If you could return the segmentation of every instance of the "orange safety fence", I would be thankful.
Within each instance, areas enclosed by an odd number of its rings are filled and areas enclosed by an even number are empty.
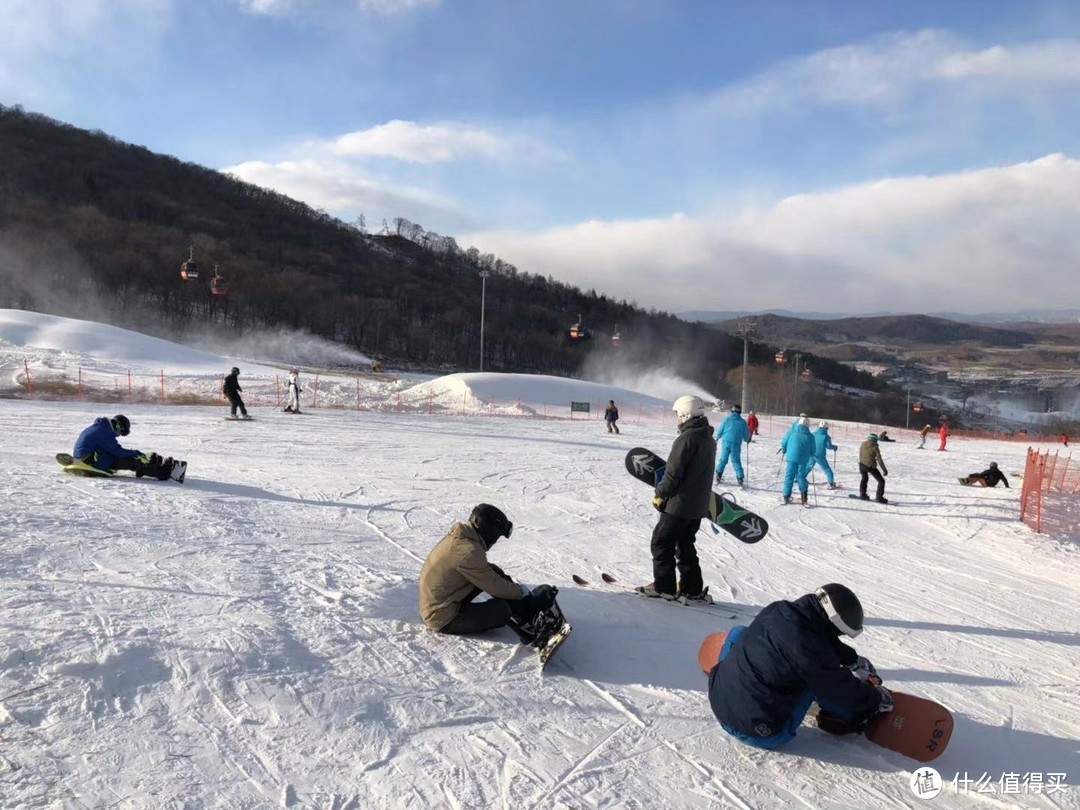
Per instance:
[[[1058,450],[1041,452],[1028,447],[1021,497],[1021,520],[1038,532],[1042,532],[1050,516],[1048,503],[1055,495],[1074,496],[1080,495],[1080,465],[1072,464],[1071,455],[1061,456]],[[1053,527],[1069,530],[1070,526]],[[1075,532],[1076,527],[1072,525],[1071,530]]]

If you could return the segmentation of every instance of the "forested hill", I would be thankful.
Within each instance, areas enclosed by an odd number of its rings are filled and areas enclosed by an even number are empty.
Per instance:
[[[660,364],[722,394],[724,373],[741,363],[742,344],[725,333],[527,272],[402,219],[394,219],[387,232],[373,234],[285,196],[215,171],[15,108],[0,108],[0,306],[47,310],[60,314],[100,318],[165,334],[182,334],[210,321],[236,329],[291,327],[346,343],[368,354],[434,367],[476,368],[479,360],[481,270],[487,270],[484,366],[492,370],[574,374],[589,348],[566,334],[580,313],[592,333],[591,348],[633,357],[636,365]],[[823,360],[818,376],[873,387],[867,377]],[[198,281],[182,282],[179,267],[193,245],[201,273]],[[208,281],[216,264],[228,284],[228,296],[211,296]],[[772,348],[754,346],[754,360],[768,363]],[[616,325],[623,338],[620,349],[611,346]]]

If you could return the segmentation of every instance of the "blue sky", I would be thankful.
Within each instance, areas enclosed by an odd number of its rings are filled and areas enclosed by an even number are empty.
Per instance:
[[[983,311],[1080,306],[1080,228],[1080,5],[1072,2],[676,2],[672,0],[93,0],[8,0],[0,6],[0,100],[271,186],[350,221],[363,212],[370,227],[399,215],[535,271],[643,304],[668,309],[925,310]]]

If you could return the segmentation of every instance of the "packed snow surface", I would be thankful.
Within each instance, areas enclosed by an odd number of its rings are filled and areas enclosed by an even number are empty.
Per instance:
[[[134,406],[130,445],[186,458],[191,464],[185,486],[126,477],[105,481],[65,477],[53,459],[101,409],[75,404],[3,402],[0,406],[4,515],[0,527],[0,696],[41,688],[0,701],[0,784],[6,806],[156,806],[277,807],[756,807],[915,804],[907,783],[915,763],[861,741],[832,739],[807,725],[783,753],[758,752],[729,739],[711,716],[695,654],[703,635],[736,623],[725,618],[571,584],[574,572],[594,581],[605,570],[630,583],[649,582],[650,491],[625,473],[622,456],[635,444],[667,451],[671,430],[626,424],[622,436],[607,435],[599,423],[320,411],[295,417],[259,409],[251,423],[225,422],[218,408]],[[814,509],[778,506],[773,439],[751,444],[750,489],[739,497],[773,524],[769,537],[754,546],[702,531],[698,544],[712,593],[748,612],[836,580],[857,588],[871,617],[858,645],[894,687],[945,702],[957,716],[952,745],[935,766],[944,774],[1067,773],[1068,792],[1053,795],[1056,806],[1077,806],[1080,650],[1077,548],[1064,537],[1037,536],[1017,521],[1017,490],[960,488],[954,480],[996,458],[1009,473],[1020,467],[1022,447],[956,441],[946,454],[887,445],[889,494],[902,504],[883,508],[816,487]],[[493,547],[492,560],[527,583],[554,583],[575,632],[542,678],[535,657],[504,630],[479,639],[447,638],[425,631],[418,618],[416,578],[428,550],[479,501],[499,504],[515,522],[514,537]],[[852,487],[855,446],[844,444],[838,454],[839,479]],[[976,797],[945,792],[936,804],[967,807]]]
[[[948,785],[933,807],[1080,807],[1080,529],[1038,536],[1016,519],[1024,445],[954,439],[944,454],[903,441],[883,446],[893,507],[850,500],[857,482],[857,438],[837,424],[837,478],[847,489],[812,488],[811,509],[779,505],[777,438],[789,420],[771,421],[749,449],[749,489],[736,497],[771,522],[770,536],[752,546],[702,529],[697,540],[707,585],[738,612],[738,619],[571,583],[575,573],[597,583],[605,570],[631,585],[650,581],[651,493],[624,470],[625,452],[638,444],[667,454],[673,427],[624,421],[622,435],[607,434],[599,421],[318,409],[294,417],[268,405],[252,407],[254,422],[224,421],[225,408],[26,401],[0,399],[0,806],[7,808],[509,808],[922,807],[908,785],[918,764],[860,739],[833,738],[806,724],[780,753],[751,749],[726,735],[711,714],[695,653],[704,635],[747,621],[765,605],[837,580],[855,588],[868,611],[867,631],[854,642],[892,687],[945,703],[957,718],[951,746],[933,765],[945,779],[972,779],[967,791]],[[516,528],[491,551],[491,560],[527,584],[554,583],[574,633],[541,677],[536,656],[505,629],[477,638],[449,638],[425,630],[418,616],[417,575],[430,549],[480,501],[503,507]],[[93,418],[120,410],[133,419],[127,445],[189,460],[187,483],[70,478],[53,460]],[[963,488],[956,480],[995,459],[1014,488]],[[1003,796],[1009,774],[1030,778]],[[997,793],[976,792],[984,774]],[[1036,778],[1059,789],[1031,790]]]

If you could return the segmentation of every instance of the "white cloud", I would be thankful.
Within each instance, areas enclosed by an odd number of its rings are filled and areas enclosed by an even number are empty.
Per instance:
[[[338,156],[352,158],[389,158],[411,163],[430,164],[475,159],[491,160],[528,166],[541,165],[566,160],[566,155],[526,135],[498,133],[467,124],[455,122],[425,124],[409,121],[393,120],[367,129],[347,133],[329,141],[305,144],[308,151],[327,151]]]
[[[996,46],[979,51],[963,52],[952,54],[942,59],[937,66],[939,75],[948,79],[961,79],[979,77],[990,77],[1053,81],[1080,81],[1080,43],[1073,41],[1045,41],[1012,48]]]
[[[402,216],[421,222],[434,217],[461,222],[465,220],[458,205],[451,199],[424,189],[389,185],[372,179],[357,167],[339,161],[320,159],[306,159],[275,162],[250,161],[221,169],[249,183],[274,190],[345,218],[365,213],[370,227],[375,227],[378,219]]]
[[[445,124],[423,125],[408,121],[393,120],[385,124],[343,135],[332,141],[331,150],[337,155],[355,157],[386,157],[416,163],[446,162],[473,156],[500,159],[510,151],[510,143],[485,130],[461,124]]]
[[[1030,82],[1080,80],[1080,42],[1069,40],[1043,40],[1012,47],[997,46],[973,51],[949,31],[925,30],[914,33],[901,33],[878,37],[865,43],[840,46],[785,61],[753,77],[728,86],[692,105],[711,113],[742,114],[809,105],[886,105],[896,102],[922,85],[955,83],[976,78],[1021,79]]]
[[[1053,155],[1027,163],[932,177],[894,178],[825,192],[787,197],[764,209],[748,209],[733,217],[689,217],[679,214],[662,219],[586,223],[539,233],[479,233],[460,236],[459,241],[491,252],[527,271],[546,274],[614,296],[672,310],[760,308],[865,312],[884,310],[922,311],[948,309],[962,311],[1013,310],[1023,307],[1080,307],[1080,287],[1075,282],[1075,262],[1080,250],[1080,160]]]
[[[359,8],[364,11],[386,14],[406,13],[420,8],[438,5],[442,0],[359,0]]]
[[[293,0],[237,0],[240,6],[251,13],[272,16],[283,14],[291,10],[293,4]]]

